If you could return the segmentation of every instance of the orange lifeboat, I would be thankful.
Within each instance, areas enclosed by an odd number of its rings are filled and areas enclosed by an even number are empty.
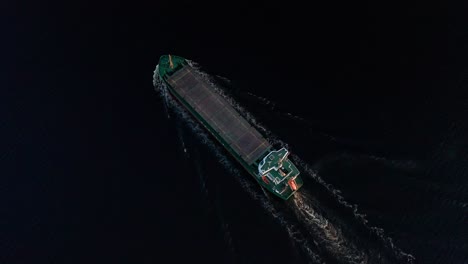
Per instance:
[[[293,191],[296,191],[298,188],[296,183],[294,179],[289,179],[288,182],[288,184]]]

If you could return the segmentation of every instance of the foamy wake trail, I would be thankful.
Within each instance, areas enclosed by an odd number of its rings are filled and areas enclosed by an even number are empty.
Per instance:
[[[243,178],[241,173],[222,152],[220,147],[214,144],[207,133],[202,129],[198,123],[195,123],[189,114],[175,102],[172,98],[167,96],[167,89],[164,82],[153,82],[158,88],[162,97],[167,98],[168,106],[185,121],[197,137],[214,152],[219,161],[235,178],[247,193],[263,207],[283,227],[284,227],[292,241],[302,249],[313,263],[323,263],[323,260],[313,251],[317,248],[310,243],[308,239],[298,232],[298,228],[293,224],[286,220],[282,213],[276,209],[273,203],[268,199],[268,195],[263,194],[258,190],[258,186],[254,186]],[[339,261],[343,261],[347,263],[367,263],[367,256],[355,248],[355,246],[343,237],[340,229],[334,226],[326,219],[313,209],[311,200],[299,192],[294,199],[294,203],[293,210],[297,216],[298,220],[304,223],[313,238],[320,239],[322,243],[317,244],[314,240],[314,245],[320,245],[320,247],[325,247],[327,251],[332,253]],[[405,253],[394,245],[391,238],[385,236],[382,228],[369,226],[364,214],[359,213],[356,205],[348,203],[341,195],[341,192],[326,182],[312,170],[311,166],[292,153],[290,156],[295,163],[300,169],[302,174],[308,176],[326,188],[339,203],[345,207],[351,209],[355,218],[360,220],[365,226],[379,237],[399,258],[406,261],[406,263],[413,263],[414,259],[412,255]],[[201,70],[195,62],[189,60],[189,63],[203,78],[206,82],[210,83],[221,96],[225,99],[245,118],[256,128],[262,132],[270,143],[275,144],[281,144],[290,150],[289,146],[256,120],[253,116],[236,102],[221,89],[217,86],[210,76]]]
[[[285,229],[293,243],[304,252],[309,259],[310,263],[324,263],[320,256],[315,253],[313,247],[297,229],[297,227],[285,219],[281,212],[276,209],[271,201],[263,193],[259,192],[258,186],[253,186],[253,184],[242,177],[246,173],[241,173],[228,158],[222,153],[222,149],[214,143],[207,133],[199,124],[194,122],[191,116],[170,97],[167,97],[168,106],[178,117],[185,121],[186,124],[198,139],[210,149],[214,153],[218,160],[229,173],[234,176],[242,187],[254,200],[258,201],[261,206]],[[158,85],[156,90],[164,97],[163,92],[168,89],[163,82],[154,82],[155,85]],[[205,182],[203,185],[206,190]]]
[[[290,156],[294,162],[299,167],[302,174],[307,175],[323,186],[336,200],[340,204],[347,208],[352,210],[354,217],[357,219],[381,239],[386,246],[390,248],[398,258],[407,263],[414,263],[415,258],[410,254],[404,252],[399,248],[395,246],[392,239],[384,234],[384,229],[368,225],[368,221],[365,214],[359,213],[357,205],[348,203],[341,194],[340,190],[336,189],[330,184],[326,183],[312,168],[311,166],[297,156],[298,155],[291,154]],[[409,161],[391,160],[373,155],[367,155],[366,158],[372,160],[382,163],[393,168],[410,169],[416,169],[419,167],[417,163],[413,161]],[[304,211],[306,203],[304,203],[300,193],[298,194],[299,200],[299,204],[295,203],[302,211],[301,215],[306,217],[302,219],[308,221],[307,216],[311,216]],[[276,104],[267,98],[261,97],[251,93],[248,94],[256,98],[264,104],[270,106],[275,106]],[[290,113],[285,114],[293,120],[309,123],[304,118]],[[275,137],[274,142],[283,145],[287,145],[286,143]],[[324,134],[325,136],[334,141],[337,139],[332,135]],[[363,262],[365,258],[365,255],[356,253],[357,261],[361,255]],[[353,157],[346,153],[342,154],[351,157]],[[254,123],[255,127],[258,124]],[[334,249],[340,248],[339,246]],[[244,111],[246,110],[242,109],[240,110]],[[297,208],[295,208],[297,213]],[[317,221],[318,218],[314,220]]]
[[[185,157],[188,158],[190,156],[186,146],[183,134],[184,133],[181,125],[177,120],[176,122],[176,126],[177,134],[179,141],[181,145],[181,147]]]
[[[366,219],[366,215],[358,212],[358,205],[348,203],[341,194],[341,191],[335,189],[332,185],[327,183],[305,162],[296,155],[292,154],[290,156],[296,165],[301,169],[302,175],[306,175],[310,177],[323,186],[340,204],[347,208],[352,210],[354,217],[358,220],[376,235],[379,237],[386,247],[390,248],[393,252],[401,261],[405,261],[407,263],[414,263],[415,258],[410,254],[403,252],[399,247],[395,246],[392,239],[384,234],[384,229],[368,225],[368,220]]]
[[[304,223],[308,231],[315,239],[319,240],[318,243],[328,251],[334,258],[341,263],[349,263],[364,264],[368,263],[368,258],[366,254],[358,250],[350,243],[346,239],[342,234],[340,229],[336,227],[324,217],[314,208],[312,200],[305,194],[305,190],[304,190],[295,194],[292,206],[292,208],[299,220]]]
[[[364,161],[368,161],[375,162],[386,167],[408,171],[414,171],[419,169],[423,167],[419,162],[412,160],[396,160],[378,156],[370,154],[358,154],[350,153],[345,151],[340,153],[322,160],[320,160],[314,164],[314,168],[318,169],[326,162],[345,160],[356,162]]]
[[[250,92],[247,93],[247,94],[252,97],[253,97],[272,110],[274,110],[276,105],[276,103],[264,97],[259,96],[254,94]]]
[[[273,101],[269,99],[255,94],[250,92],[245,93],[251,97],[256,99],[259,102],[270,109],[271,111],[275,111],[274,113],[281,115],[291,120],[298,122],[302,124],[307,124],[305,125],[310,126],[312,125],[310,121],[302,117],[289,112],[284,112],[278,111],[276,106],[276,102]],[[338,141],[338,139],[334,136],[329,134],[322,131],[315,131],[313,132],[331,141]]]
[[[157,65],[153,74],[153,86],[155,90],[159,93],[162,98],[164,107],[164,110],[169,120],[170,116],[168,108],[168,103],[169,97],[168,93],[167,88],[164,83],[159,76],[159,65]]]

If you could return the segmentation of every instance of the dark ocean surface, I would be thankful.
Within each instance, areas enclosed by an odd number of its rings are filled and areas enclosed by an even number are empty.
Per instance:
[[[232,2],[204,3],[179,1],[163,3],[83,2],[54,4],[5,2],[1,8],[2,58],[0,83],[0,263],[387,263],[468,264],[468,41],[465,4],[446,2],[339,3],[281,4],[267,2],[249,3]],[[284,202],[267,193],[244,171],[182,110],[153,85],[153,72],[161,55],[170,53],[190,59],[242,109],[241,113],[254,118],[260,130],[272,141],[287,144],[294,160],[303,173],[304,186],[294,199]]]

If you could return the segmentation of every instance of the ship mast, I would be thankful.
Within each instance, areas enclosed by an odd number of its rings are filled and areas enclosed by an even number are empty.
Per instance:
[[[169,55],[169,65],[171,69],[174,67],[172,60],[172,58],[170,54]]]

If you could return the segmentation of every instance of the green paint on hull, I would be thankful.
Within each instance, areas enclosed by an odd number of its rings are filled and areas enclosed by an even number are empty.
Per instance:
[[[260,185],[282,199],[285,200],[289,199],[303,184],[301,177],[299,177],[299,172],[293,163],[287,158],[288,152],[283,148],[279,150],[269,150],[251,164],[246,163],[245,161],[211,125],[179,94],[176,91],[168,82],[168,78],[184,67],[189,66],[186,60],[182,57],[171,55],[162,55],[159,61],[159,75],[165,83],[170,93],[211,133],[232,156],[249,172]]]

